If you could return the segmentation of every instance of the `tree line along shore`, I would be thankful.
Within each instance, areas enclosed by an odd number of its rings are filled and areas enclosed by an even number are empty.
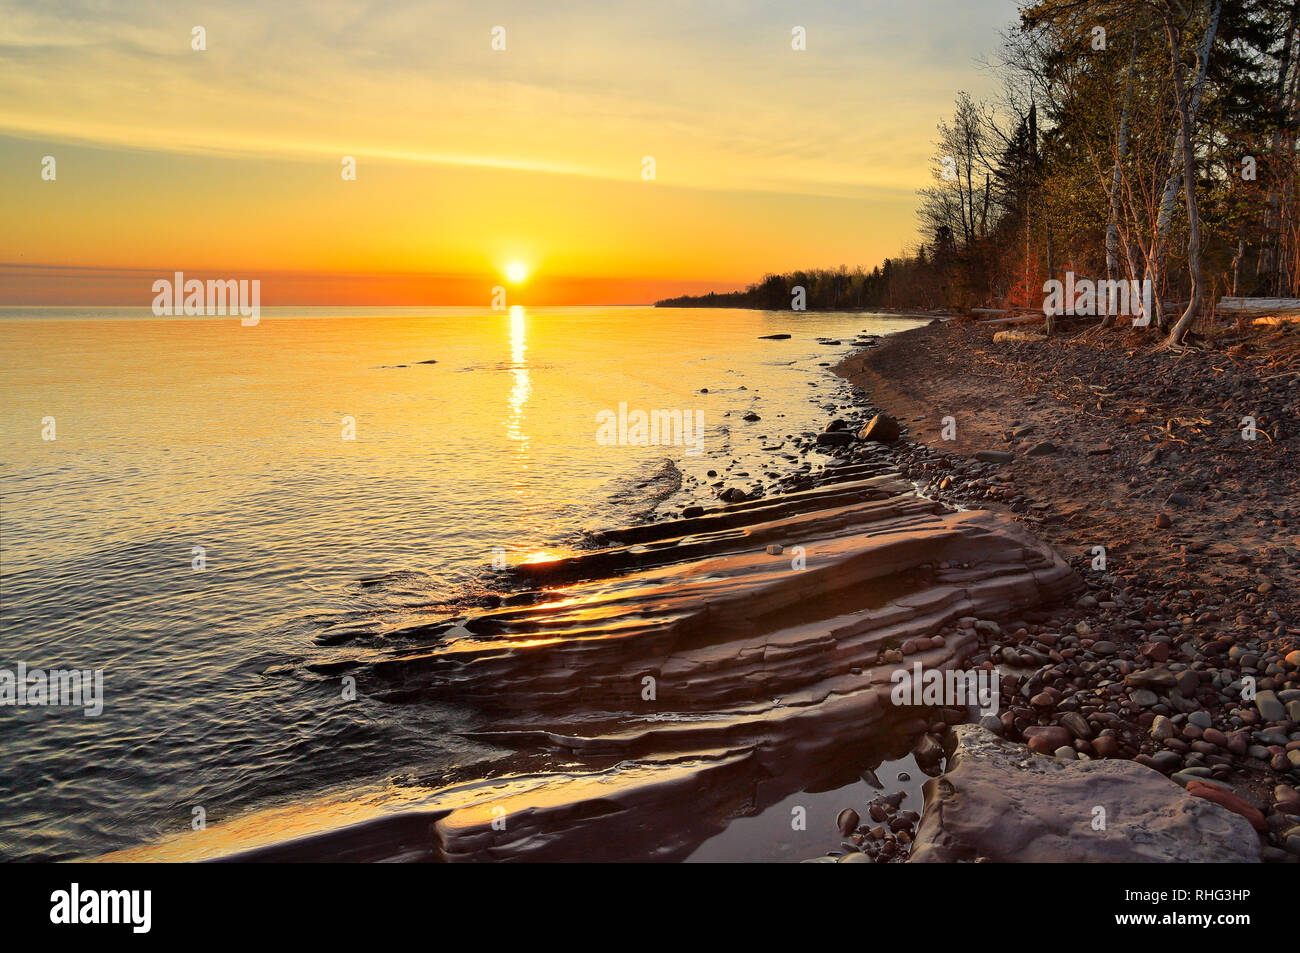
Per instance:
[[[1300,297],[1300,198],[1297,156],[1300,110],[1300,0],[1042,0],[1025,5],[988,64],[1001,83],[990,102],[958,92],[953,115],[938,124],[930,185],[918,191],[918,242],[913,248],[872,268],[815,269],[768,275],[741,291],[661,299],[660,307],[733,307],[788,311],[797,296],[806,310],[967,311],[975,307],[1043,312],[1047,283],[1072,277],[1149,287],[1150,314],[1135,315],[1153,342],[1183,343],[1188,335],[1246,321],[1254,312],[1215,306],[1222,298],[1282,299],[1279,308]],[[1104,328],[1131,322],[1101,308],[1097,323]],[[1046,332],[1054,333],[1055,315],[1047,308]]]

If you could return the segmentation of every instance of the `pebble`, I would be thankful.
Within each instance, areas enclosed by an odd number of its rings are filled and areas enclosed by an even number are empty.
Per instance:
[[[1148,689],[1137,689],[1131,693],[1130,697],[1134,703],[1144,708],[1148,708],[1156,705],[1159,701],[1158,695]]]
[[[982,716],[979,722],[980,725],[994,734],[1001,736],[1003,732],[1002,722],[998,716],[991,714],[987,714]]]
[[[1273,691],[1266,690],[1258,692],[1255,699],[1255,705],[1262,719],[1267,722],[1283,721],[1286,717],[1286,710]]]
[[[1077,739],[1091,740],[1095,734],[1088,722],[1083,716],[1075,712],[1068,712],[1060,716],[1059,722]]]
[[[1148,757],[1149,766],[1163,773],[1169,773],[1181,768],[1183,763],[1182,759],[1177,753],[1170,751],[1159,751]]]
[[[860,819],[858,813],[854,810],[850,808],[845,808],[837,817],[837,827],[842,836],[847,836],[855,831],[859,825]]]
[[[1118,740],[1112,736],[1100,736],[1092,741],[1092,745],[1094,752],[1098,757],[1107,758],[1115,757],[1118,753],[1120,749]]]

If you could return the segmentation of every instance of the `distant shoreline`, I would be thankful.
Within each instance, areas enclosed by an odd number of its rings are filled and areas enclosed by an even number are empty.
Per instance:
[[[872,307],[850,307],[834,308],[812,307],[800,311],[781,309],[766,308],[750,304],[738,304],[727,302],[711,302],[705,298],[695,299],[676,298],[657,301],[652,306],[656,308],[709,308],[721,310],[744,310],[782,313],[788,310],[792,316],[815,313],[833,313],[879,315],[899,318],[946,319],[958,316],[953,312],[944,310],[926,311],[906,310]]]

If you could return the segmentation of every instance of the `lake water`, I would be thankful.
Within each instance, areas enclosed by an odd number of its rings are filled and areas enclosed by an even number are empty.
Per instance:
[[[131,309],[0,309],[0,667],[103,669],[104,711],[93,719],[72,708],[0,707],[0,860],[88,857],[188,830],[197,807],[210,823],[360,784],[457,773],[494,755],[457,735],[456,713],[434,707],[323,703],[318,687],[266,674],[311,657],[336,634],[398,627],[453,614],[458,600],[489,587],[493,558],[512,563],[579,545],[583,533],[712,499],[710,468],[746,487],[775,465],[764,446],[780,435],[820,429],[848,386],[818,364],[837,362],[859,331],[887,334],[922,322],[871,315],[600,307],[523,309],[266,309],[255,328],[229,318],[158,319]],[[685,446],[617,446],[597,441],[598,414],[628,409],[696,411],[704,422],[703,453],[691,455]]]

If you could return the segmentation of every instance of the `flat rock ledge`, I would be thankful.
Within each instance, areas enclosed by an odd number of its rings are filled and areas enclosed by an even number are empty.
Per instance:
[[[1067,761],[1037,754],[1021,745],[1002,740],[978,725],[955,725],[946,739],[949,752],[948,772],[924,784],[925,804],[910,862],[1260,862],[1260,841],[1247,820],[1211,802],[1191,795],[1158,772],[1135,762],[1118,760]]]
[[[977,648],[974,634],[940,634],[961,618],[986,619],[1058,602],[1078,593],[1083,583],[1060,556],[1007,517],[983,510],[956,512],[920,496],[897,476],[844,467],[831,482],[808,490],[708,508],[696,516],[609,530],[596,549],[514,567],[500,605],[384,633],[384,638],[332,645],[302,673],[333,688],[346,673],[368,697],[427,717],[433,708],[458,737],[502,752],[480,777],[469,771],[420,795],[375,796],[340,829],[337,812],[313,805],[265,824],[257,815],[168,848],[170,858],[433,860],[680,860],[739,816],[751,816],[926,728],[925,713],[892,702],[895,670],[958,668]],[[266,836],[289,827],[298,837]]]

